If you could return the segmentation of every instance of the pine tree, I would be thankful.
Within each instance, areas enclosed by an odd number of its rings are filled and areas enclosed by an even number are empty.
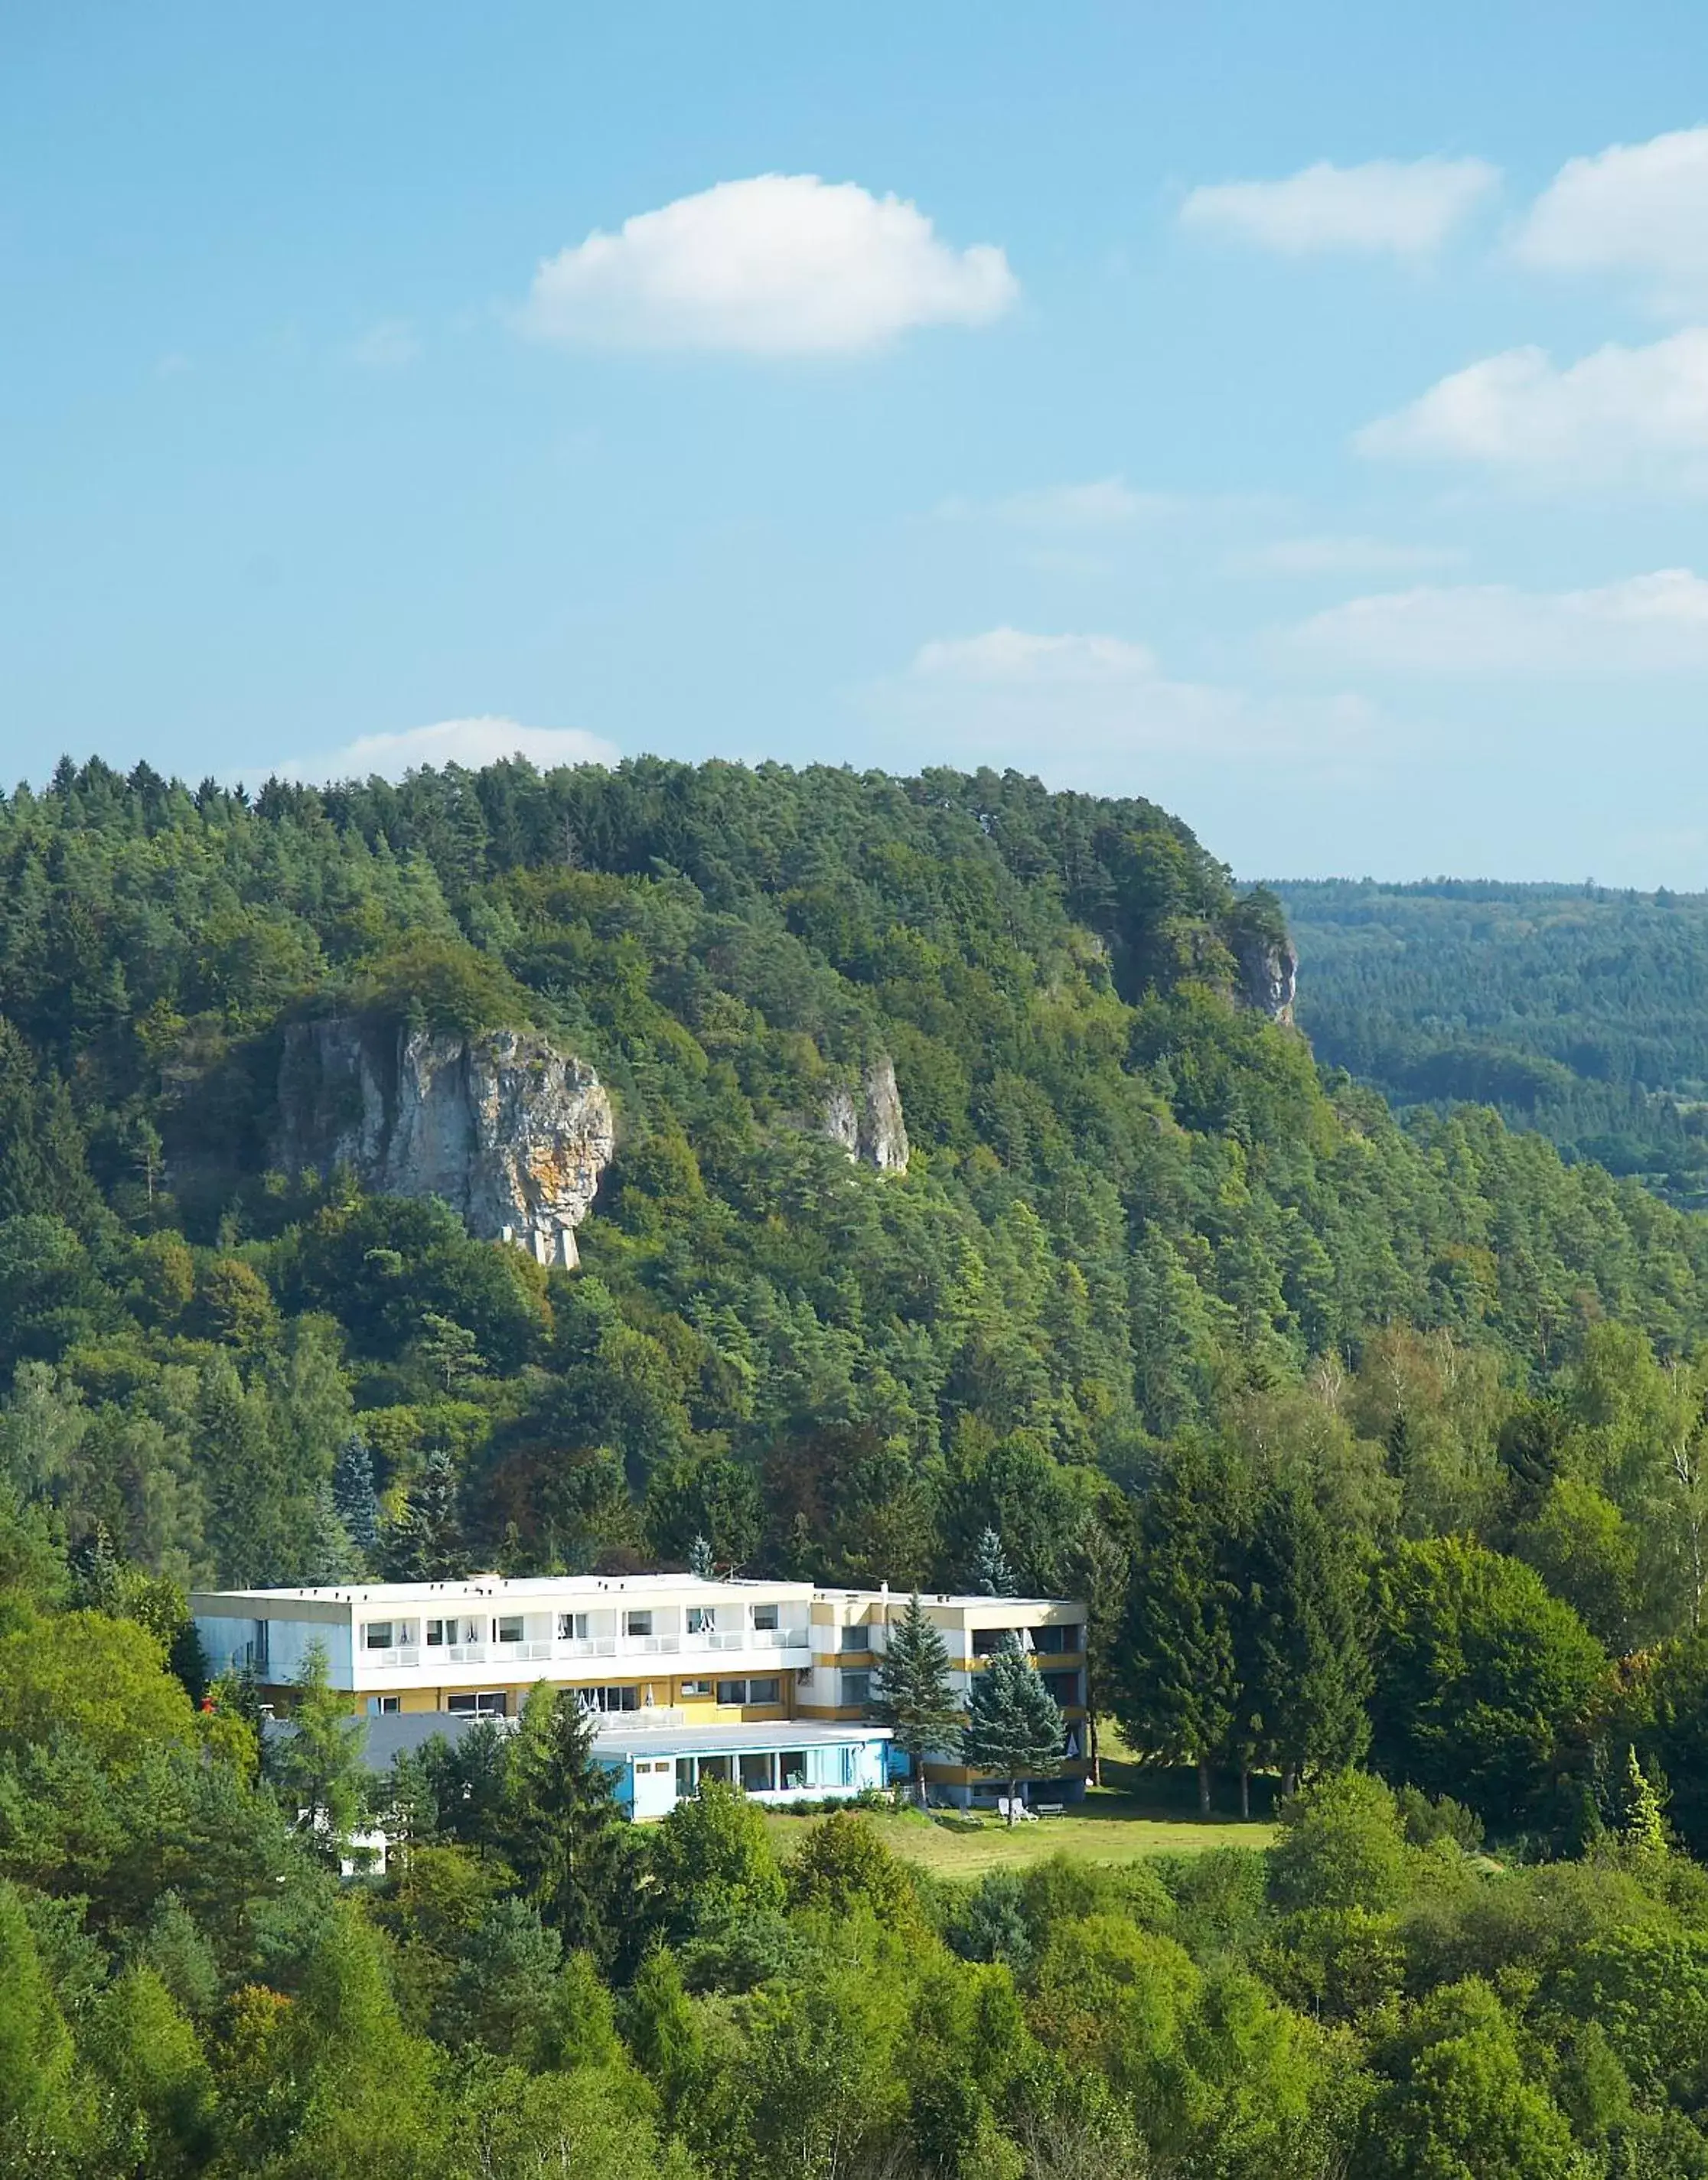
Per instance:
[[[924,1763],[929,1753],[953,1746],[961,1715],[950,1685],[948,1651],[940,1632],[924,1610],[916,1592],[901,1615],[888,1629],[886,1651],[878,1672],[872,1712],[879,1721],[890,1728],[895,1746],[912,1759],[917,1796],[923,1805],[925,1797]]]
[[[404,1514],[393,1530],[386,1555],[388,1577],[399,1581],[433,1581],[459,1578],[466,1570],[467,1561],[457,1522],[455,1480],[448,1452],[438,1448],[427,1456],[421,1475],[409,1493]]]
[[[1085,1634],[1087,1730],[1092,1784],[1100,1785],[1100,1720],[1112,1710],[1121,1630],[1125,1621],[1132,1566],[1130,1543],[1113,1525],[1124,1502],[1118,1502],[1107,1519],[1102,1511],[1085,1517],[1068,1558],[1067,1586],[1086,1605]]]
[[[1667,1851],[1666,1832],[1661,1797],[1652,1781],[1645,1774],[1634,1746],[1628,1748],[1623,1814],[1620,1831],[1622,1842],[1636,1854],[1661,1857]]]
[[[331,1687],[326,1649],[319,1642],[310,1643],[295,1684],[287,1731],[267,1744],[267,1770],[285,1813],[308,1840],[314,1852],[334,1867],[349,1851],[351,1833],[361,1825],[368,1806],[369,1786],[362,1753],[363,1728],[350,1714],[347,1696]]]
[[[1000,1536],[994,1528],[987,1526],[981,1533],[976,1544],[971,1587],[975,1594],[996,1597],[1010,1597],[1017,1594],[1017,1583],[1004,1553]]]
[[[703,1534],[696,1534],[690,1546],[688,1555],[689,1572],[698,1579],[712,1579],[715,1572],[712,1545]]]
[[[1245,1679],[1240,1708],[1262,1719],[1262,1754],[1280,1764],[1285,1792],[1292,1792],[1302,1771],[1342,1769],[1358,1764],[1368,1745],[1369,1728],[1365,1708],[1372,1679],[1364,1627],[1365,1583],[1353,1539],[1331,1528],[1304,1485],[1292,1482],[1278,1486],[1260,1509],[1245,1556]]]
[[[1224,1749],[1235,1720],[1238,1687],[1231,1607],[1233,1595],[1222,1566],[1222,1527],[1210,1505],[1208,1481],[1178,1473],[1159,1484],[1144,1509],[1116,1687],[1116,1715],[1136,1749],[1147,1758],[1197,1766],[1201,1812],[1209,1814],[1210,1764]]]
[[[338,1454],[331,1481],[334,1507],[353,1545],[370,1569],[376,1561],[379,1543],[378,1509],[371,1450],[360,1434],[353,1431],[344,1440]]]
[[[590,1951],[603,1967],[609,1967],[626,1902],[620,1899],[631,1839],[617,1804],[613,1773],[597,1759],[596,1722],[572,1689],[553,1690],[539,1682],[525,1697],[516,1732],[509,1749],[504,1800],[495,1828],[497,1843],[545,1922],[560,1935],[567,1948]]]
[[[329,1586],[361,1579],[367,1572],[367,1560],[355,1547],[338,1512],[333,1492],[330,1484],[322,1483],[313,1495],[306,1579],[312,1585]]]
[[[961,1740],[963,1761],[972,1769],[994,1775],[1007,1781],[1010,1825],[1017,1821],[1018,1786],[1022,1778],[1059,1773],[1063,1754],[1065,1731],[1061,1711],[1017,1643],[1011,1638],[973,1678]]]

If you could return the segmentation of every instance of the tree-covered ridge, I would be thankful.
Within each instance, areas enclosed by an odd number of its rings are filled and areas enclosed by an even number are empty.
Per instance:
[[[1460,881],[1393,885],[1365,881],[1277,882],[1307,966],[1300,980],[1299,1016],[1324,1064],[1347,1068],[1402,1105],[1468,1100],[1495,1105],[1512,1124],[1536,1127],[1570,1153],[1642,1177],[1674,1201],[1699,1205],[1708,1192],[1708,895]]]
[[[273,784],[256,800],[89,766],[0,809],[1,1368],[18,1372],[3,1431],[19,1487],[58,1506],[74,1543],[101,1526],[126,1556],[186,1576],[284,1581],[341,1565],[376,1507],[331,1485],[355,1440],[379,1492],[387,1564],[431,1573],[471,1555],[521,1570],[686,1553],[702,1531],[725,1562],[919,1581],[963,1579],[982,1529],[997,1526],[1027,1582],[1055,1582],[1077,1506],[1154,1472],[1168,1445],[1315,1379],[1336,1432],[1353,1435],[1377,1334],[1407,1326],[1479,1356],[1501,1389],[1471,1435],[1490,1463],[1501,1409],[1569,1362],[1583,1324],[1615,1317],[1670,1356],[1690,1352],[1704,1324],[1708,1227],[1478,1111],[1397,1124],[1369,1093],[1321,1087],[1306,1043],[1237,1003],[1232,942],[1275,917],[1151,805],[1052,795],[1015,775],[883,776],[642,762],[538,776],[521,763],[325,790]],[[572,1278],[477,1242],[441,1208],[289,1182],[267,1168],[283,1029],[306,1012],[353,1009],[470,1031],[525,1016],[595,1065],[617,1098],[620,1142]],[[829,1082],[877,1050],[893,1054],[916,1155],[905,1178],[855,1169],[808,1124]]]

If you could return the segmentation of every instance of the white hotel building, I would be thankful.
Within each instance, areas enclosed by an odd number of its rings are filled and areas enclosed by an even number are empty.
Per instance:
[[[866,1708],[889,1627],[908,1601],[900,1593],[820,1588],[808,1583],[651,1575],[510,1578],[489,1574],[457,1582],[194,1594],[190,1608],[211,1672],[248,1669],[284,1715],[311,1643],[324,1649],[333,1686],[348,1693],[353,1711],[370,1715],[514,1716],[533,1683],[573,1688],[600,1718],[600,1752],[622,1773],[622,1798],[637,1817],[663,1814],[704,1776],[728,1777],[766,1799],[848,1795],[884,1783],[891,1770],[887,1734],[870,1722]],[[1011,1633],[1031,1654],[1068,1720],[1062,1765],[1050,1790],[1059,1798],[1083,1792],[1084,1607],[1072,1601],[927,1594],[922,1602],[944,1636],[959,1692]],[[957,1764],[930,1763],[927,1780],[948,1798],[965,1802],[987,1785]]]

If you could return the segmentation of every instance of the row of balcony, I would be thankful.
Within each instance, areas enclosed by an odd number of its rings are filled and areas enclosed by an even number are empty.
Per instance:
[[[536,1664],[595,1659],[637,1659],[665,1655],[704,1655],[751,1650],[769,1654],[780,1650],[799,1653],[802,1665],[811,1658],[809,1629],[804,1626],[769,1630],[724,1630],[643,1636],[631,1635],[402,1644],[363,1649],[358,1654],[365,1669],[413,1668],[424,1663],[452,1665],[495,1663]]]

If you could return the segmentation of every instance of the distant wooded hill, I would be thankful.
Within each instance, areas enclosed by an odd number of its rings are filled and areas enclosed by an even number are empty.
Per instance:
[[[1402,886],[1339,880],[1275,883],[1302,958],[1297,1016],[1322,1061],[1375,1084],[1399,1105],[1486,1102],[1515,1124],[1536,1127],[1570,1153],[1642,1178],[1673,1201],[1699,1205],[1708,1200],[1708,895],[1444,880]]]

